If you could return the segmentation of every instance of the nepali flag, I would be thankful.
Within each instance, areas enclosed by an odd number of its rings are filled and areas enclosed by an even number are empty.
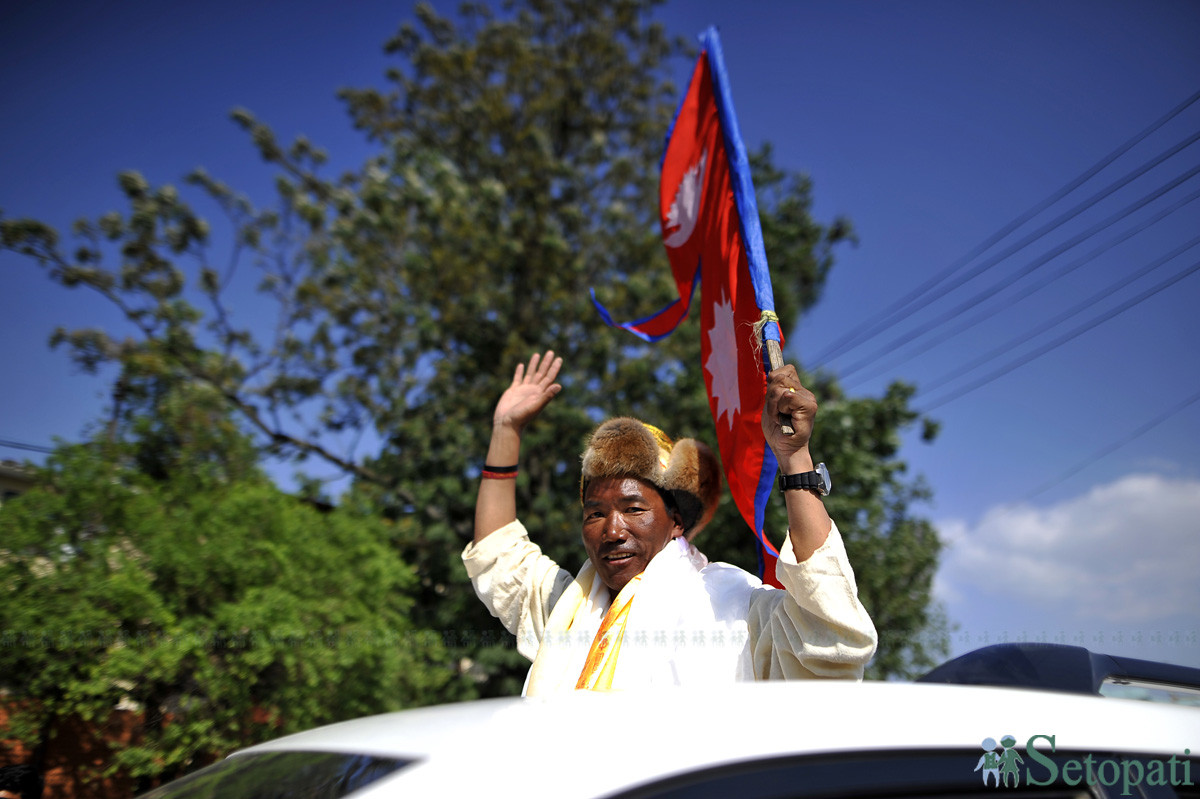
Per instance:
[[[763,533],[765,507],[775,483],[778,462],[764,440],[760,423],[769,366],[763,340],[781,341],[749,164],[737,123],[716,29],[710,27],[701,37],[702,50],[685,95],[667,137],[660,178],[660,217],[664,241],[679,297],[653,316],[618,325],[591,292],[594,303],[607,323],[623,328],[650,342],[669,335],[687,315],[697,281],[701,287],[701,360],[723,468],[734,502],[758,540],[760,578],[776,587],[775,562],[779,553]]]

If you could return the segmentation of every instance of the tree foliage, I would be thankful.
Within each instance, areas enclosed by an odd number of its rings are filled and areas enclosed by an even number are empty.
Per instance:
[[[209,386],[273,452],[325,459],[359,478],[341,503],[355,512],[380,515],[392,525],[392,541],[418,578],[414,620],[460,642],[484,693],[513,692],[522,672],[511,644],[480,645],[498,632],[466,582],[458,553],[470,538],[477,476],[489,433],[492,406],[515,365],[533,351],[552,347],[565,358],[564,393],[528,433],[518,487],[522,515],[547,552],[570,570],[580,566],[577,502],[578,456],[588,431],[605,415],[628,414],[658,423],[670,433],[714,440],[700,368],[698,319],[692,317],[665,341],[650,346],[603,324],[588,298],[592,287],[617,316],[633,319],[665,305],[673,289],[657,225],[657,163],[679,91],[671,76],[695,54],[652,21],[652,3],[525,0],[496,11],[467,4],[453,20],[425,6],[385,44],[395,63],[382,87],[347,90],[343,95],[352,122],[376,147],[362,168],[333,179],[322,175],[323,154],[305,139],[282,145],[270,127],[243,110],[233,114],[276,173],[277,202],[263,210],[212,176],[197,171],[188,181],[230,216],[238,253],[261,269],[261,291],[279,313],[273,327],[236,327],[226,296],[234,272],[209,265],[207,227],[169,186],[154,189],[133,173],[120,178],[130,210],[78,224],[75,256],[65,254],[53,230],[27,219],[0,222],[0,245],[32,255],[62,284],[91,286],[124,311],[136,334],[123,340],[103,331],[63,331],[59,336],[85,368],[112,362]],[[885,633],[874,675],[902,675],[922,668],[936,652],[915,644],[931,621],[929,592],[939,547],[932,527],[911,508],[928,490],[906,477],[898,453],[898,432],[918,421],[901,383],[880,398],[846,398],[830,375],[809,375],[823,404],[815,446],[837,476],[838,493],[829,506],[842,527],[866,602]],[[838,243],[854,239],[848,221],[820,224],[810,217],[812,187],[806,177],[777,168],[767,146],[752,157],[764,233],[783,328],[818,299]],[[754,568],[746,527],[727,498],[700,544],[711,556]],[[366,434],[379,438],[378,451],[366,459],[338,446]],[[768,519],[776,539],[782,537],[785,515],[779,501]]]
[[[0,513],[0,684],[16,702],[11,734],[38,752],[65,720],[82,718],[102,739],[115,707],[139,713],[141,724],[103,769],[135,777],[143,789],[253,742],[345,718],[422,704],[432,695],[449,695],[457,678],[438,637],[419,630],[409,621],[415,576],[390,550],[390,524],[342,508],[326,513],[280,491],[240,455],[249,451],[242,434],[210,424],[229,414],[206,389],[185,386],[156,405],[160,420],[152,430],[123,431],[114,439],[60,447],[40,471],[35,489],[5,504]],[[77,774],[83,785],[102,776]],[[167,427],[175,433],[167,444],[160,434]]]

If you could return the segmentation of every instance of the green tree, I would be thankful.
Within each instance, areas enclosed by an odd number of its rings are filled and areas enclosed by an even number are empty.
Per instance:
[[[233,115],[277,173],[278,204],[263,211],[207,173],[189,178],[230,213],[240,247],[264,268],[263,289],[280,310],[273,339],[232,327],[221,298],[229,278],[207,265],[207,228],[168,186],[153,190],[134,174],[121,179],[132,210],[78,226],[82,245],[74,258],[64,255],[52,230],[26,219],[2,223],[3,246],[33,255],[60,283],[90,285],[123,308],[140,335],[120,344],[96,330],[61,334],[84,366],[139,356],[213,387],[278,451],[335,462],[360,478],[343,504],[377,511],[394,524],[394,544],[419,575],[417,621],[458,638],[484,693],[512,692],[522,671],[511,644],[486,645],[499,629],[472,596],[458,556],[471,534],[473,497],[494,401],[514,366],[532,351],[552,347],[566,359],[565,392],[528,435],[518,487],[522,513],[550,555],[572,570],[581,565],[576,498],[579,454],[588,431],[605,415],[628,414],[659,421],[671,434],[713,438],[700,367],[698,320],[692,317],[669,339],[650,346],[602,324],[587,295],[592,287],[619,318],[634,318],[663,306],[673,290],[657,227],[657,168],[663,135],[679,100],[671,71],[695,54],[652,21],[653,1],[506,2],[502,12],[467,4],[453,20],[420,5],[417,24],[403,25],[385,47],[396,60],[384,87],[344,91],[349,117],[377,148],[363,168],[332,180],[322,175],[323,154],[304,139],[283,145],[268,126],[242,110]],[[911,504],[927,495],[919,482],[906,482],[896,437],[917,418],[907,405],[910,390],[897,383],[884,398],[845,399],[832,376],[820,375],[822,455],[838,476],[837,516],[844,524],[869,609],[887,625],[875,675],[900,675],[922,669],[931,655],[911,644],[926,627],[938,544],[929,523],[912,515]],[[753,157],[762,221],[783,329],[818,298],[838,243],[854,237],[845,219],[822,225],[811,219],[811,186],[806,177],[777,169],[767,147]],[[700,543],[709,555],[754,567],[747,531],[728,500]],[[365,460],[335,449],[336,441],[365,431],[381,438],[378,454]],[[777,538],[783,535],[782,502],[768,520]],[[848,434],[826,419],[840,417],[861,427]],[[120,252],[120,268],[104,267],[105,249]],[[215,308],[201,321],[195,292]],[[195,258],[190,284],[180,262]]]
[[[66,719],[83,718],[100,738],[116,707],[142,712],[138,734],[102,770],[132,776],[141,790],[197,767],[240,746],[336,720],[424,704],[432,696],[452,696],[457,677],[438,636],[422,632],[409,621],[415,577],[388,545],[393,525],[346,508],[323,512],[278,490],[244,456],[254,453],[240,432],[213,423],[229,413],[209,389],[185,384],[157,401],[158,420],[132,416],[134,436],[114,435],[90,444],[60,446],[39,474],[37,487],[0,509],[0,684],[16,702],[11,734],[39,752]],[[79,774],[83,785],[101,774]]]

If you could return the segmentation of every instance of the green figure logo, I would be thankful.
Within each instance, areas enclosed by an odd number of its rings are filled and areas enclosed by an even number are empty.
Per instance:
[[[997,743],[993,738],[988,737],[983,740],[981,745],[984,751],[974,771],[982,771],[983,785],[988,786],[988,775],[995,775],[995,786],[999,788],[1001,757],[996,753]]]
[[[1017,741],[1013,735],[1004,735],[999,744],[991,737],[985,738],[981,744],[984,752],[973,771],[982,771],[983,785],[989,785],[989,775],[995,777],[995,787],[1002,785],[1009,786],[1016,787],[1020,782],[1018,764],[1024,761],[1014,747]],[[998,747],[1003,751],[997,752]]]
[[[1012,735],[1006,735],[1001,739],[1001,744],[1004,749],[1001,759],[1001,776],[1004,786],[1009,786],[1009,777],[1012,777],[1012,787],[1019,786],[1020,780],[1017,764],[1024,761],[1014,747],[1016,740]]]

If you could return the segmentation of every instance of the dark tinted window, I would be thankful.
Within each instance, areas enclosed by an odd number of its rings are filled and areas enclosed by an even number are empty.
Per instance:
[[[844,797],[876,797],[880,799],[919,799],[923,797],[948,799],[1095,799],[1085,785],[1074,787],[1063,785],[1006,787],[984,786],[981,773],[973,770],[979,757],[976,751],[958,752],[899,752],[773,759],[711,769],[672,779],[621,794],[621,799],[697,799],[734,797],[738,799],[840,799]]]
[[[408,760],[330,753],[296,752],[268,752],[230,758],[143,795],[142,799],[281,799],[338,799],[402,768],[413,761]]]

